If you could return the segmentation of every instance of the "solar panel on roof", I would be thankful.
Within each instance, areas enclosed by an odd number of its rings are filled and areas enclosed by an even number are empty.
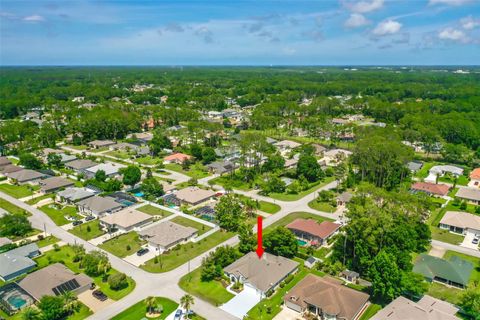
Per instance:
[[[52,289],[52,290],[57,296],[69,291],[73,291],[78,288],[80,287],[80,286],[76,279],[72,279]]]

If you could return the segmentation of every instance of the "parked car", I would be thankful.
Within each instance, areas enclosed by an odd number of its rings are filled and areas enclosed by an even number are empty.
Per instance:
[[[101,301],[104,301],[108,299],[108,297],[100,290],[96,290],[92,292],[92,295],[97,299]]]
[[[84,223],[83,222],[82,220],[77,220],[72,223],[73,226],[77,226]]]
[[[95,217],[91,215],[89,217],[88,215],[85,219],[85,221],[90,221],[95,219]]]
[[[149,249],[147,248],[141,248],[141,249],[137,251],[137,256],[141,256],[149,252]]]
[[[181,309],[177,309],[175,313],[174,320],[181,320],[182,315],[183,313]]]
[[[478,238],[474,238],[472,241],[472,244],[478,244],[479,243],[479,239]]]

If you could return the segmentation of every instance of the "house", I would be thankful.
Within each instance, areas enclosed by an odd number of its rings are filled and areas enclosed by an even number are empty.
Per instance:
[[[145,144],[152,140],[154,136],[153,133],[149,132],[140,132],[138,133],[134,133],[127,135],[127,138],[130,139],[134,139],[143,143],[144,144]]]
[[[67,292],[71,292],[77,295],[91,288],[93,280],[84,274],[76,274],[61,263],[55,263],[30,274],[18,282],[18,285],[37,301],[39,301],[44,296],[60,296]]]
[[[443,184],[438,184],[426,182],[416,182],[411,186],[411,190],[413,193],[422,192],[427,194],[431,196],[438,196],[442,197],[447,195],[451,187],[447,185]]]
[[[448,260],[424,254],[420,254],[413,268],[413,272],[421,274],[430,282],[436,281],[447,285],[459,288],[464,288],[467,286],[473,267],[472,263],[456,256],[453,256]]]
[[[265,297],[267,292],[275,290],[285,278],[294,273],[298,270],[299,263],[281,256],[277,256],[265,252],[260,259],[255,252],[250,252],[223,269],[225,274],[232,282],[239,282],[251,288],[255,289],[257,293],[263,298]]]
[[[126,167],[123,165],[111,162],[107,162],[105,163],[101,163],[92,167],[90,167],[84,170],[87,177],[88,178],[93,178],[98,171],[104,171],[107,177],[113,177],[119,175],[119,171],[120,169]]]
[[[414,302],[402,296],[397,297],[396,299],[375,314],[370,320],[419,320],[417,319],[426,320],[456,320],[460,319],[454,315],[460,310],[450,303],[437,299],[427,295],[424,295],[418,302]]]
[[[290,159],[286,159],[285,162],[284,167],[287,169],[295,168],[297,165],[299,160],[297,159],[299,158],[294,158]]]
[[[62,203],[73,204],[77,202],[94,196],[95,195],[95,191],[85,188],[78,188],[72,187],[74,188],[65,188],[67,189],[61,191],[56,194],[56,201]]]
[[[277,144],[277,140],[273,139],[274,138],[267,137],[266,140],[267,143],[270,144],[274,145],[276,142]]]
[[[470,173],[469,178],[470,176],[470,181],[468,184],[469,187],[474,188],[480,188],[480,168],[476,168]],[[1,164],[0,162],[0,166],[1,168]]]
[[[441,177],[447,174],[448,174],[454,177],[458,177],[462,175],[464,171],[464,169],[456,166],[450,165],[436,165],[438,166],[434,166],[429,170],[429,174],[427,178],[425,178],[426,183],[427,182],[432,182],[432,183],[437,181],[437,177]]]
[[[31,184],[36,184],[41,180],[48,177],[48,175],[34,170],[27,169],[23,169],[23,170],[6,173],[5,174],[12,183],[17,183],[21,185],[28,183]]]
[[[344,192],[337,196],[336,201],[337,199],[337,205],[340,206],[344,206],[348,203],[350,202],[353,197],[353,194],[345,191],[346,192]]]
[[[314,267],[317,262],[317,259],[315,257],[311,256],[310,256],[305,260],[304,265],[306,268],[311,269]]]
[[[85,215],[93,215],[99,217],[119,211],[124,207],[124,205],[115,201],[112,197],[107,197],[93,196],[78,202],[77,205],[79,212]]]
[[[117,143],[110,146],[109,147],[110,150],[114,150],[131,151],[135,151],[139,149],[139,146],[131,143],[125,142],[119,142],[121,143]]]
[[[177,190],[177,186],[173,184],[167,182],[159,181],[162,186],[165,193],[170,193]]]
[[[207,169],[212,173],[218,174],[220,175],[227,172],[232,172],[235,168],[236,167],[234,163],[229,161],[216,161],[218,162],[214,162],[207,165]]]
[[[77,159],[79,160],[74,160],[69,162],[65,164],[65,167],[74,171],[78,173],[82,173],[88,168],[96,166],[98,163],[88,159]]]
[[[294,141],[288,140],[284,140],[274,143],[274,146],[281,152],[283,153],[299,147],[303,144],[298,143]]]
[[[185,243],[197,236],[198,230],[191,227],[186,227],[170,221],[164,221],[142,230],[139,233],[140,237],[148,242],[148,245],[153,252],[162,253],[180,244]]]
[[[18,171],[24,170],[24,168],[11,164],[6,164],[1,170],[2,175],[5,176],[9,173],[15,172]]]
[[[368,306],[369,295],[365,293],[355,290],[343,285],[342,281],[327,276],[321,277],[311,274],[309,274],[303,279],[288,292],[284,298],[285,306],[300,313],[307,311],[324,319],[353,320],[359,319]]]
[[[192,159],[193,157],[189,155],[181,153],[175,153],[170,155],[169,155],[164,158],[164,163],[168,164],[169,163],[183,164],[186,161],[188,161]]]
[[[6,157],[0,157],[0,171],[4,169],[7,166],[12,164],[10,160]]]
[[[108,230],[118,230],[124,232],[128,232],[132,230],[137,230],[140,228],[153,221],[153,216],[139,211],[131,208],[126,208],[117,212],[104,216],[100,218],[100,225]]]
[[[97,149],[103,148],[111,146],[115,144],[115,142],[110,140],[93,140],[95,141],[88,142],[87,145],[92,148]]]
[[[477,205],[480,205],[480,189],[469,188],[465,188],[461,187],[455,195],[455,197],[457,197],[461,199]]]
[[[36,262],[31,259],[41,254],[36,243],[32,243],[11,250],[4,253],[0,254],[0,279],[5,282],[13,279],[28,272],[37,266]]]
[[[60,162],[64,164],[77,159],[76,156],[63,153],[61,153],[59,154],[60,158]]]
[[[175,195],[177,199],[186,204],[193,205],[197,205],[213,198],[217,194],[211,190],[207,190],[196,187],[187,187],[176,192]]]
[[[334,166],[348,158],[348,157],[352,155],[352,152],[347,150],[341,149],[332,149],[324,152],[324,156],[322,159],[326,166]]]
[[[338,231],[341,225],[328,221],[323,221],[320,223],[314,220],[310,219],[297,219],[292,222],[285,227],[293,232],[297,238],[308,242],[312,245],[317,245],[321,246],[325,244],[328,239]]]
[[[360,277],[359,273],[347,269],[341,272],[341,277],[345,279],[348,282],[352,283],[356,283],[356,282]]]
[[[319,144],[312,144],[311,146],[313,147],[315,151],[315,155],[319,156],[323,156],[325,151],[327,151],[327,148]]]
[[[46,179],[40,181],[39,183],[41,192],[46,194],[47,193],[53,192],[60,189],[73,186],[74,182],[68,179],[67,179],[60,177],[55,176],[55,177],[46,178]]]
[[[423,166],[423,162],[419,161],[411,161],[407,163],[407,168],[413,173],[414,173],[420,170]]]
[[[440,221],[439,226],[441,229],[445,229],[451,232],[466,235],[467,233],[471,233],[475,235],[480,235],[480,217],[466,212],[447,211],[443,217]]]

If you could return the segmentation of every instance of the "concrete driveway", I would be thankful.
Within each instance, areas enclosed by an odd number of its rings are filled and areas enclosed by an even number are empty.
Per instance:
[[[467,233],[463,241],[460,245],[460,246],[465,247],[471,249],[478,250],[478,244],[473,244],[472,242],[475,237],[475,234],[468,232]]]
[[[256,290],[246,285],[245,285],[243,290],[233,298],[219,308],[223,310],[240,319],[244,317],[250,309],[254,307],[257,303],[261,301],[261,297]]]
[[[282,311],[273,318],[273,320],[301,320],[303,319],[300,313],[297,312],[284,306],[283,305]]]
[[[135,253],[124,258],[124,260],[132,264],[137,267],[143,264],[149,260],[153,259],[157,254],[157,253],[151,250],[145,254],[141,256],[138,256],[135,251]]]
[[[110,299],[104,300],[106,301],[101,301],[95,298],[92,294],[93,290],[86,290],[86,291],[78,295],[78,300],[84,304],[91,310],[95,312],[104,308],[113,303],[114,301]]]

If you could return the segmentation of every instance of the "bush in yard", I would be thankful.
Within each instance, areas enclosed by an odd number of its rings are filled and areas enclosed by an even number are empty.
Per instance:
[[[129,245],[127,245],[126,248],[127,251],[130,251],[131,250],[131,246]]]
[[[127,287],[128,285],[128,283],[126,275],[123,273],[117,273],[110,275],[108,278],[108,283],[111,289],[114,290],[120,290]]]
[[[64,302],[62,297],[52,296],[43,296],[38,304],[38,308],[42,311],[42,319],[47,320],[54,320],[61,319],[65,317],[67,312],[64,307]]]

